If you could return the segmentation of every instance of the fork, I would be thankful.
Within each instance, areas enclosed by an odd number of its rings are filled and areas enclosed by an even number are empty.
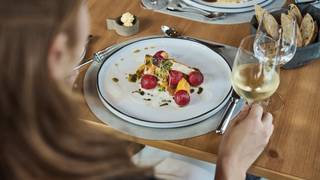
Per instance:
[[[167,10],[179,12],[186,12],[199,14],[205,16],[206,18],[214,20],[218,19],[223,18],[226,16],[226,13],[220,12],[212,12],[208,11],[198,8],[191,6],[181,1],[177,1],[177,3],[169,5],[167,8]]]

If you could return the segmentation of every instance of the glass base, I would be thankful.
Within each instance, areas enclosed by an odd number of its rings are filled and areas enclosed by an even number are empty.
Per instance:
[[[268,101],[269,101],[267,106],[266,109],[267,111],[273,113],[271,112],[276,112],[280,110],[284,107],[284,102],[282,98],[278,93],[274,93],[269,99]]]
[[[282,109],[284,105],[284,103],[281,96],[277,93],[274,93],[271,97],[267,99],[262,101],[252,102],[248,102],[248,105],[257,104],[261,105],[266,113],[267,112],[273,113],[278,111]]]

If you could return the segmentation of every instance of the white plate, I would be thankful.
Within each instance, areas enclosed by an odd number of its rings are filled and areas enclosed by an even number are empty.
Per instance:
[[[216,12],[234,13],[241,13],[245,12],[254,11],[254,6],[245,7],[241,8],[222,8],[214,7],[199,3],[200,2],[196,2],[193,0],[182,0],[186,3],[190,5],[204,10]],[[272,0],[267,0],[258,5],[264,7],[268,5],[274,1]]]
[[[116,109],[115,109],[106,102],[104,101],[102,96],[98,93],[102,103],[108,110],[120,118],[128,122],[141,126],[155,128],[163,128],[168,129],[175,128],[184,127],[196,124],[209,119],[216,115],[218,112],[213,111],[200,117],[194,118],[189,120],[178,122],[164,122],[160,123],[147,121],[137,120],[137,119],[126,115],[120,112]],[[222,106],[224,107],[227,102],[223,102]],[[227,99],[231,98],[230,97],[229,95]],[[218,115],[218,120],[220,120],[219,117]]]
[[[137,41],[131,44],[126,45],[108,57],[106,61],[101,66],[98,75],[98,80],[97,85],[99,94],[102,101],[107,108],[116,115],[123,119],[133,123],[145,126],[157,127],[162,128],[184,126],[196,123],[206,119],[219,111],[225,104],[228,100],[231,94],[231,84],[229,78],[231,71],[230,67],[223,57],[204,45],[196,42],[181,39],[161,38],[151,38],[145,40]],[[160,107],[161,102],[155,94],[153,97],[143,96],[132,92],[140,88],[140,83],[131,83],[126,79],[128,73],[134,73],[139,66],[144,63],[144,56],[147,54],[153,54],[160,50],[164,50],[179,61],[201,70],[204,75],[205,81],[202,86],[204,90],[202,94],[193,93],[191,96],[191,102],[187,107],[180,108],[173,102],[168,106]],[[118,78],[119,82],[113,82],[111,78]],[[154,99],[151,101],[145,101],[144,98],[149,98]],[[157,91],[148,93],[161,93]],[[169,96],[167,99],[173,98]]]
[[[238,3],[224,3],[210,2],[212,3],[208,2],[207,2],[203,0],[194,0],[194,1],[199,3],[202,4],[209,6],[220,8],[241,8],[253,6],[257,4],[260,4],[268,0],[247,0],[246,2]]]

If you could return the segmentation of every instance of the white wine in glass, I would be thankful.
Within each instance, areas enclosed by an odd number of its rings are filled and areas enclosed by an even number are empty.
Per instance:
[[[259,41],[261,41],[259,45],[255,45],[255,35],[251,35],[244,38],[241,43],[234,61],[233,69],[231,77],[233,87],[237,94],[245,99],[249,104],[254,103],[261,102],[266,100],[275,93],[280,83],[279,67],[277,63],[278,55],[278,49],[274,40],[266,36]],[[254,48],[259,48],[261,53],[265,53],[264,58],[262,59],[255,56]]]
[[[249,103],[257,102],[262,101],[269,98],[275,92],[278,87],[280,82],[280,78],[278,74],[275,69],[270,69],[262,64],[245,64],[239,66],[234,71],[232,77],[232,81],[235,91]]]

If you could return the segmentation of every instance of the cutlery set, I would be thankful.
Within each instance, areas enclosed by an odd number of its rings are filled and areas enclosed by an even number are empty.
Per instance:
[[[223,19],[226,15],[226,13],[212,11],[208,11],[192,6],[189,5],[181,1],[176,2],[178,3],[174,3],[168,6],[166,9],[170,11],[180,12],[184,12],[193,13],[199,14],[210,20]]]
[[[159,5],[155,4],[155,5],[151,7],[154,9],[165,9],[169,11],[178,12],[188,13],[197,14],[202,16],[208,20],[215,20],[222,19],[226,17],[227,13],[218,12],[214,11],[210,11],[204,10],[203,9],[192,6],[180,0],[173,1],[165,0],[161,0],[162,3],[159,3]],[[141,2],[141,6],[146,9],[150,9],[151,8],[147,7]],[[153,0],[148,0],[151,1]]]

